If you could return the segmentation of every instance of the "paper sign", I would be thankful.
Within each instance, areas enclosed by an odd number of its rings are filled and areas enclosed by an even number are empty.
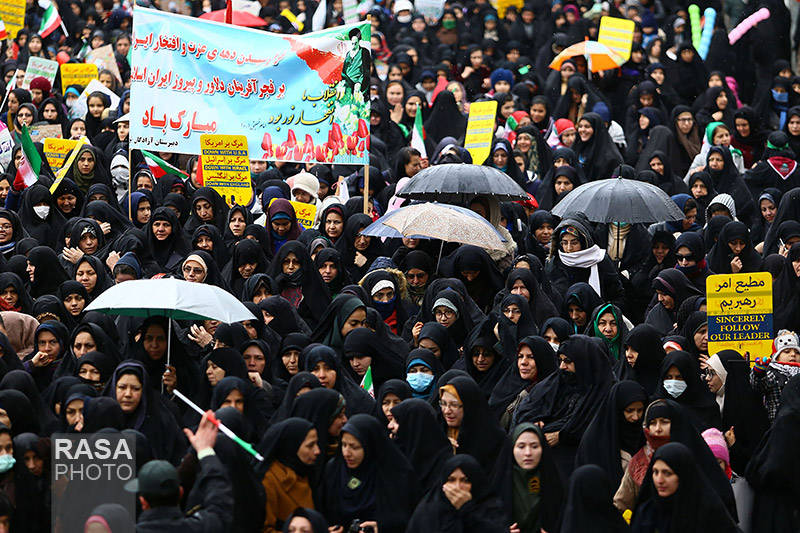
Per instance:
[[[85,63],[97,65],[98,69],[106,69],[112,72],[112,73],[120,83],[122,82],[121,75],[119,71],[111,43],[93,50],[88,53],[85,60]]]
[[[68,153],[78,144],[77,140],[51,138],[47,138],[44,142],[44,153],[49,164],[52,170],[56,172],[63,167],[65,161]]]
[[[14,143],[6,124],[0,121],[0,164],[5,171],[8,171],[12,158],[12,151]]]
[[[500,20],[504,19],[506,11],[509,7],[516,7],[518,14],[524,5],[524,0],[496,0],[496,8],[498,12],[498,16]]]
[[[624,19],[607,16],[603,16],[601,19],[597,41],[604,44],[610,48],[626,61],[630,58],[635,22],[631,20]]]
[[[359,17],[357,9],[358,7],[358,0],[343,0],[342,5],[343,12],[345,24],[353,24],[359,22]]]
[[[311,204],[294,201],[290,201],[290,202],[294,208],[296,217],[299,224],[305,229],[309,229],[313,228],[316,218],[317,208],[315,204]]]
[[[9,38],[15,39],[18,32],[24,25],[24,21],[26,8],[26,0],[0,0],[0,19],[4,22]]]
[[[37,77],[44,77],[49,81],[52,87],[59,66],[57,62],[37,57],[31,57],[28,62],[25,72],[25,76],[23,80],[21,88],[29,90],[31,81]]]
[[[63,165],[61,169],[57,172],[56,179],[49,189],[52,195],[58,187],[76,158],[79,151],[78,147],[89,142],[86,136],[80,138],[70,154],[69,157]]]
[[[110,108],[115,110],[118,106],[120,97],[114,93],[104,85],[95,79],[90,81],[79,98],[78,98],[70,109],[68,114],[71,119],[80,117],[81,118],[85,117],[88,110],[87,100],[90,94],[97,91],[104,93],[110,98],[111,104]]]
[[[36,125],[30,127],[29,132],[33,142],[37,142],[47,138],[63,138],[63,131],[61,125]]]
[[[466,133],[464,146],[471,155],[474,164],[482,164],[489,157],[492,141],[494,137],[494,125],[496,121],[496,117],[497,101],[489,101],[485,102],[475,102],[470,105],[470,109]]]
[[[432,23],[438,22],[442,15],[444,10],[444,0],[415,0],[415,12],[422,15]]]
[[[62,92],[71,85],[79,85],[85,88],[92,80],[96,80],[98,76],[98,67],[93,64],[78,64],[66,63],[60,66],[61,74],[61,80]]]
[[[252,159],[361,165],[369,161],[369,120],[370,24],[366,21],[350,26],[340,26],[298,36],[265,32],[142,8],[134,18],[134,37],[132,49],[130,115],[130,146],[135,149],[199,155],[201,135],[246,135]]]
[[[713,275],[708,277],[706,283],[708,326],[708,353],[713,354],[725,349],[733,349],[743,355],[749,351],[751,363],[757,357],[767,357],[771,354],[773,330],[773,317],[772,278],[769,272],[758,272],[724,275]]]
[[[202,168],[204,186],[210,187],[217,191],[225,200],[229,206],[237,205],[247,205],[252,199],[252,188],[247,140],[245,135],[216,135],[206,134],[201,136],[200,140]]]

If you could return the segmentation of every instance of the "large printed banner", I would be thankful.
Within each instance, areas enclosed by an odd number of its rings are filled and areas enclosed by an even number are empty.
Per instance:
[[[136,8],[131,81],[131,148],[199,155],[201,151],[200,137],[205,134],[246,135],[251,158],[292,161],[313,161],[343,164],[364,164],[368,162],[369,138],[369,66],[370,26],[368,22],[333,28],[299,37],[269,33],[147,9]]]

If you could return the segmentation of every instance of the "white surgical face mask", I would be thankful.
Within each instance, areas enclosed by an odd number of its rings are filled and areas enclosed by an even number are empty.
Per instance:
[[[560,345],[555,343],[548,342],[548,343],[552,348],[555,351],[553,352],[557,352]]]
[[[397,17],[397,21],[402,24],[406,24],[411,22],[412,18],[412,14],[408,14],[406,15],[398,15]]]
[[[35,213],[39,218],[43,220],[46,219],[50,211],[50,206],[34,206],[33,209]]]
[[[668,379],[663,382],[665,390],[674,398],[678,398],[687,388],[687,384],[684,380]]]

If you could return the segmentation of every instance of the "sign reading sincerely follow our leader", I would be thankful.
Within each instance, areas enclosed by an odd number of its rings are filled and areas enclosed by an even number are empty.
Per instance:
[[[492,141],[494,137],[494,126],[496,119],[497,102],[493,100],[484,102],[477,102],[470,104],[470,108],[464,146],[470,154],[474,164],[482,164],[489,157]]]
[[[706,283],[708,326],[708,353],[713,354],[725,349],[734,349],[744,356],[745,352],[749,352],[751,362],[757,357],[768,357],[771,352],[773,333],[773,319],[772,278],[769,272],[714,275],[708,277]]]
[[[252,190],[248,150],[247,137],[243,135],[201,135],[201,157],[204,186],[210,187],[217,191],[225,200],[229,206],[237,205],[247,205],[252,197]]]
[[[131,148],[156,151],[195,154],[201,153],[201,136],[208,134],[226,135],[245,134],[253,159],[346,164],[368,163],[369,118],[370,24],[366,22],[332,28],[300,36],[275,34],[137,7],[134,22],[131,81]]]

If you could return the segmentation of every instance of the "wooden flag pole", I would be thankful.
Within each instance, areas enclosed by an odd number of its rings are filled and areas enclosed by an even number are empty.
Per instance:
[[[364,177],[363,200],[363,209],[365,214],[370,214],[369,205],[369,164],[364,166]]]
[[[129,219],[133,222],[134,215],[131,211],[132,207],[132,170],[132,151],[129,143],[128,152],[128,167],[129,171],[128,186],[128,201]],[[130,142],[130,139],[127,140]]]

